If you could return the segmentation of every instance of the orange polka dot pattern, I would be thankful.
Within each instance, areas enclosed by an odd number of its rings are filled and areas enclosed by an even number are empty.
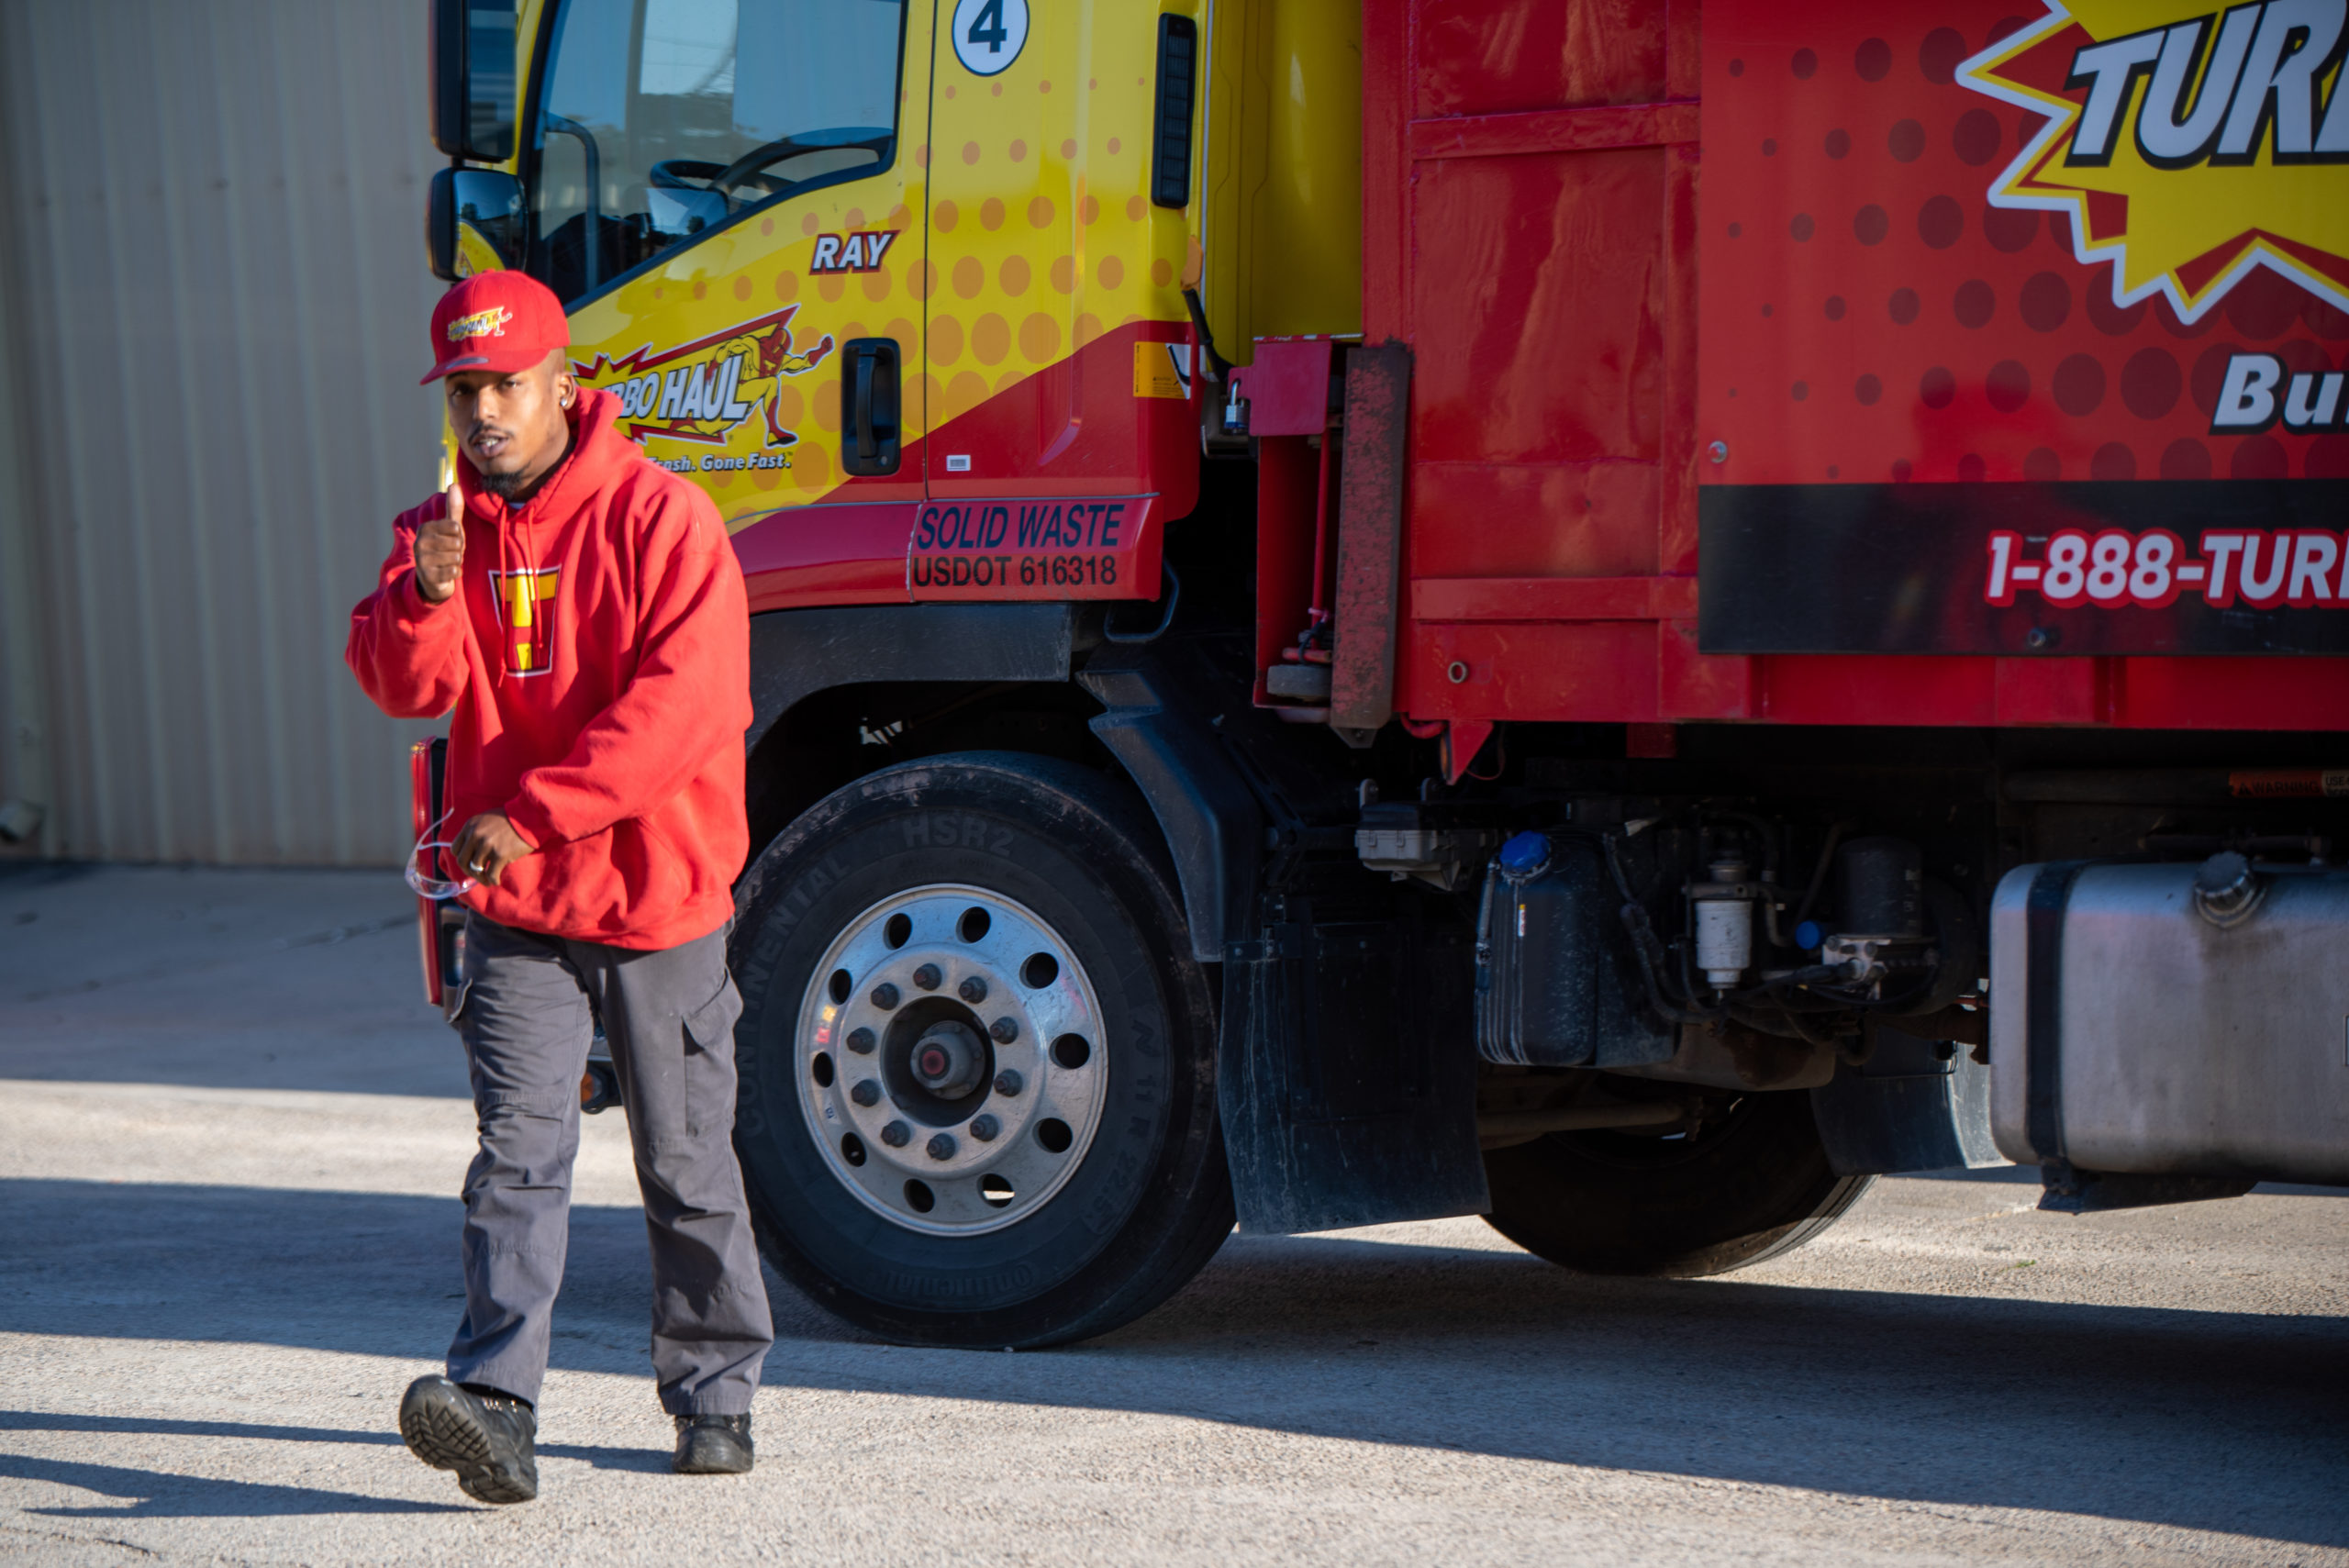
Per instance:
[[[796,196],[758,219],[676,250],[664,266],[593,303],[573,319],[581,354],[598,348],[613,359],[695,341],[792,306],[790,354],[806,358],[829,338],[826,358],[759,384],[766,409],[732,429],[722,450],[653,438],[647,450],[666,462],[686,461],[734,526],[778,506],[816,500],[840,483],[838,380],[830,355],[851,337],[888,336],[907,348],[905,419],[909,440],[1009,391],[1101,337],[1110,325],[1186,318],[1175,280],[1197,272],[1186,212],[1152,207],[1146,199],[1149,95],[1123,90],[1124,77],[1147,65],[1149,30],[1091,29],[1095,61],[1117,90],[1099,96],[1101,74],[1086,75],[1072,19],[1063,39],[1040,10],[1025,56],[981,94],[942,80],[930,104],[908,103],[906,154],[885,173]],[[885,264],[872,272],[816,272],[812,264],[817,236],[895,229]],[[719,450],[733,459],[787,451],[790,466],[699,465]],[[765,446],[766,413],[800,439],[787,449]],[[1090,91],[1057,92],[1046,66]],[[627,374],[591,375],[593,385],[619,385]],[[928,51],[928,40],[908,37],[907,49]]]

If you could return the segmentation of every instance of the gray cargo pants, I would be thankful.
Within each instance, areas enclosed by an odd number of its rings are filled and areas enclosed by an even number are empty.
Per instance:
[[[468,914],[460,994],[451,1016],[468,1051],[480,1145],[467,1176],[462,1250],[467,1307],[448,1353],[448,1376],[537,1401],[548,1359],[551,1309],[564,1273],[572,1172],[580,1135],[579,1087],[596,1016],[601,1017],[622,1095],[650,1234],[653,1283],[651,1356],[662,1406],[672,1414],[747,1414],[774,1335],[731,1134],[737,1093],[731,1034],[742,1004],[725,966],[725,929],[665,951],[639,951],[537,935]]]

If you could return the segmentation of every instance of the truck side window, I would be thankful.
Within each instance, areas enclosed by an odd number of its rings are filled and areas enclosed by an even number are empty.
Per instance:
[[[695,238],[752,208],[813,185],[862,178],[895,161],[905,0],[564,0],[558,17],[535,126],[534,237],[529,266],[569,305],[598,293],[672,245]]]

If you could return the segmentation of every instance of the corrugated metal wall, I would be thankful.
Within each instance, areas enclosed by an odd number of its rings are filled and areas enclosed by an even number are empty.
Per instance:
[[[424,270],[420,234],[425,185],[438,161],[427,139],[424,0],[0,0],[0,795],[43,805],[42,853],[109,859],[281,863],[395,862],[407,842],[406,743],[429,727],[392,723],[367,704],[340,660],[349,606],[371,586],[395,511],[430,493],[438,460],[438,401],[415,381],[429,360],[425,323],[440,287]]]

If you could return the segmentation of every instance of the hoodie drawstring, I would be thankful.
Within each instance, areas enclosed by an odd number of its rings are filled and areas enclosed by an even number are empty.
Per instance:
[[[501,639],[495,661],[494,684],[501,688],[511,652],[511,643],[518,628],[512,624],[512,574],[509,562],[507,535],[512,507],[501,500],[496,521],[498,547],[498,573],[492,588]]]

